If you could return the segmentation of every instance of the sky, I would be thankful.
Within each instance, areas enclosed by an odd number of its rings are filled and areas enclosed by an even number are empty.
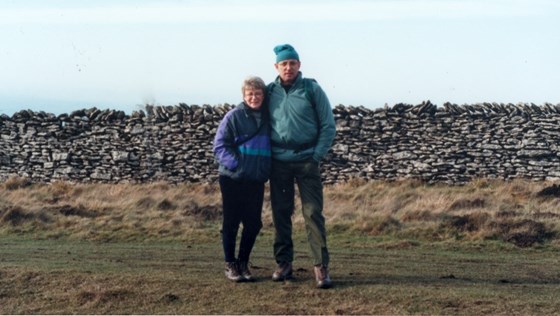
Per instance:
[[[250,0],[185,1],[171,0],[150,1],[2,0],[0,4],[0,114],[10,115],[23,109],[58,114],[92,108],[121,110],[129,114],[148,105],[238,104],[241,100],[241,83],[247,76],[256,75],[269,82],[276,78],[274,45],[289,43],[298,51],[303,75],[317,80],[327,94],[333,107],[339,104],[377,108],[403,103],[415,105],[427,100],[441,107],[446,102],[462,105],[486,102],[511,103],[560,104],[560,1],[552,0],[291,0],[278,1]]]

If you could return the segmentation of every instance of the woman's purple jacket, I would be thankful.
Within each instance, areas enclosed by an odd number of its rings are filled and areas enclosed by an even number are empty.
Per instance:
[[[265,182],[269,179],[271,166],[271,150],[269,117],[268,112],[264,110],[264,106],[257,113],[243,102],[227,113],[226,113],[219,125],[214,141],[213,149],[215,158],[219,165],[218,171],[220,175],[227,176],[235,180],[244,181],[248,181]],[[260,125],[258,125],[255,115],[261,115]]]

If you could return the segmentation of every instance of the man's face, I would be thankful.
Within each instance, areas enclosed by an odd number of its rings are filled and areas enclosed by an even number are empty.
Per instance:
[[[280,78],[283,83],[290,84],[294,82],[297,77],[301,64],[299,60],[293,59],[288,59],[275,64],[275,67],[279,74]]]

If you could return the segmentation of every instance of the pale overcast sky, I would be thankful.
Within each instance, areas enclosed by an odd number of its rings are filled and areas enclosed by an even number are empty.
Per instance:
[[[10,115],[23,109],[61,114],[84,108],[117,109],[130,113],[148,103],[157,105],[238,103],[241,99],[240,84],[248,75],[258,75],[268,82],[275,79],[273,46],[290,42],[300,54],[303,76],[315,78],[323,87],[333,104],[362,105],[372,109],[399,103],[418,104],[427,99],[440,107],[443,103],[470,104],[482,102],[560,104],[560,0],[351,0],[347,1],[315,0],[258,1],[254,0],[228,1],[104,1],[5,0],[0,3],[0,112]]]

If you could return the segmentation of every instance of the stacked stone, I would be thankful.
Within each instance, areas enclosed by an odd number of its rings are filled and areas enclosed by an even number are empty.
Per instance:
[[[504,179],[525,178],[537,180],[560,180],[560,105],[508,104],[487,103],[470,105],[445,104],[440,108],[427,101],[417,105],[398,104],[376,109],[338,105],[333,110],[337,127],[337,135],[332,148],[322,166],[322,173],[326,184],[343,182],[356,177],[372,180],[392,180],[414,178],[433,183],[462,184],[479,177]],[[50,182],[54,180],[115,183],[124,182],[139,183],[156,181],[181,182],[214,182],[217,178],[217,169],[212,152],[212,143],[218,125],[226,112],[232,109],[233,105],[203,106],[180,104],[176,106],[149,106],[128,116],[123,111],[86,109],[56,116],[46,112],[21,111],[11,116],[0,115],[0,181],[16,175],[29,178],[35,182]]]
[[[393,180],[405,178],[415,178],[430,182],[444,182],[452,184],[462,184],[478,177],[505,179],[522,178],[556,180],[560,178],[560,166],[558,144],[560,137],[560,106],[547,104],[543,108],[534,105],[490,104],[466,105],[462,106],[446,103],[443,108],[438,108],[428,101],[416,106],[398,104],[391,108],[373,109],[337,106],[333,111],[337,122],[337,138],[333,147],[333,162],[343,162],[329,173],[339,177],[327,177],[330,182],[346,181],[348,175],[371,179]]]

